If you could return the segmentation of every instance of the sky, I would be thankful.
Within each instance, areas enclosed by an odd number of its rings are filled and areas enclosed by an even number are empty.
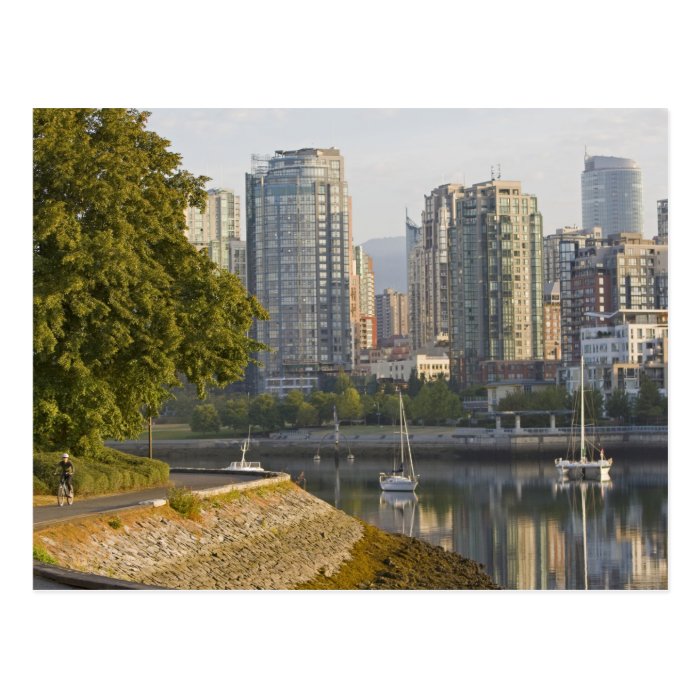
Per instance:
[[[467,109],[463,108],[231,109],[189,107],[172,109],[144,108],[152,113],[147,127],[172,142],[171,149],[182,155],[182,166],[194,174],[210,176],[208,186],[233,189],[245,204],[245,173],[250,170],[251,155],[310,147],[338,147],[345,160],[346,178],[353,203],[353,239],[358,244],[370,239],[404,235],[404,212],[419,224],[425,195],[439,185],[451,182],[470,185],[490,179],[492,171],[505,179],[520,180],[524,192],[537,196],[546,236],[565,226],[581,225],[580,180],[585,153],[632,158],[642,168],[645,234],[648,239],[657,234],[656,201],[668,197],[668,110],[660,108],[620,109],[607,108],[589,109]]]

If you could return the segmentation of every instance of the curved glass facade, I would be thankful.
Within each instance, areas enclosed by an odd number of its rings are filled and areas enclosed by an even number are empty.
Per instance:
[[[592,156],[585,159],[585,169],[581,176],[582,206],[582,220],[584,229],[600,226],[605,237],[625,232],[630,233],[643,233],[642,173],[638,165],[632,159],[600,156]]]

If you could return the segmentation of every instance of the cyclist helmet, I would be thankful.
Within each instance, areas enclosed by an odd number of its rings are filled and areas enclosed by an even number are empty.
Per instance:
[[[63,453],[62,456],[62,458],[69,458],[69,454],[67,453]]]

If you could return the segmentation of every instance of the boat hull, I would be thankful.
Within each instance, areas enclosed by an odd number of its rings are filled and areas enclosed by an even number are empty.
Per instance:
[[[560,459],[555,461],[555,466],[560,473],[565,474],[571,478],[604,478],[609,477],[609,473],[612,466],[612,459],[601,459],[593,461],[581,461]]]
[[[400,476],[380,475],[380,486],[383,491],[415,491],[418,484],[417,479],[413,480],[407,477]]]

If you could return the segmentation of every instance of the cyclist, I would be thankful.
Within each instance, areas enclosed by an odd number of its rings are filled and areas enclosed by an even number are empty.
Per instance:
[[[62,458],[58,465],[61,471],[61,480],[66,483],[68,493],[73,494],[73,481],[74,467],[69,457],[69,453],[63,453]]]

